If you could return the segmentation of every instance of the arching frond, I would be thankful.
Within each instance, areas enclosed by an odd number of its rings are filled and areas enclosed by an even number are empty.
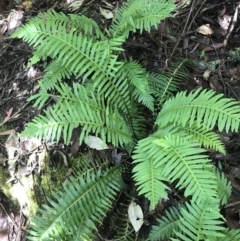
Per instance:
[[[136,235],[134,231],[134,229],[127,214],[128,213],[128,209],[130,202],[129,198],[127,199],[129,202],[121,203],[119,204],[117,209],[116,212],[112,213],[110,219],[110,225],[109,229],[111,228],[116,230],[116,234],[114,236],[113,240],[118,240],[135,241],[136,239]]]
[[[209,197],[216,197],[216,179],[215,175],[211,172],[212,167],[209,162],[207,155],[203,154],[205,150],[197,147],[196,143],[194,143],[190,140],[180,137],[172,135],[173,136],[167,136],[162,139],[157,139],[153,142],[162,148],[162,150],[159,154],[159,159],[154,161],[157,162],[156,166],[160,165],[160,166],[164,165],[163,176],[169,178],[172,182],[177,181],[177,187],[185,188],[185,196],[192,195],[192,200],[197,203],[201,201],[204,196]]]
[[[131,84],[133,88],[132,96],[133,96],[135,100],[147,107],[148,107],[152,112],[154,108],[153,106],[154,100],[151,94],[152,94],[149,86],[148,79],[148,73],[143,69],[141,65],[133,61],[132,62],[126,63],[122,66],[122,71],[125,75],[128,80]]]
[[[60,61],[53,61],[45,68],[46,73],[42,80],[42,84],[49,90],[54,89],[55,84],[60,83],[61,83],[63,79],[69,79],[71,75],[71,72],[69,71],[69,67],[65,66],[64,67]]]
[[[197,142],[205,148],[207,149],[209,148],[222,153],[224,154],[226,153],[224,144],[222,142],[219,135],[214,132],[210,130],[206,127],[204,125],[198,126],[196,122],[193,122],[191,126],[187,124],[183,127],[179,129],[181,129],[185,131],[189,136],[192,136],[191,139]]]
[[[146,139],[140,141],[137,147],[133,156],[134,160],[133,164],[137,164],[133,169],[133,173],[134,173],[133,177],[136,182],[138,191],[139,191],[140,196],[142,194],[150,201],[152,209],[153,208],[154,209],[156,205],[159,201],[159,199],[163,198],[168,199],[166,191],[168,188],[164,183],[164,181],[169,181],[169,179],[165,177],[164,177],[163,173],[164,167],[163,167],[159,165],[157,167],[155,160],[152,158],[147,156],[145,152],[141,149],[143,145],[145,145],[146,144],[142,142],[149,142],[152,140]]]
[[[224,230],[223,223],[223,218],[219,211],[218,205],[218,201],[219,200],[215,199],[208,198],[204,200],[199,204],[192,202],[190,204],[186,204],[186,208],[181,208],[181,220],[179,223],[179,231],[174,232],[181,240],[188,241],[193,241],[212,240],[216,237],[220,238],[225,236],[220,232]]]
[[[93,79],[97,78],[100,81],[107,78],[110,76],[114,76],[119,67],[119,63],[116,61],[118,56],[113,54],[117,47],[117,45],[119,49],[123,41],[121,37],[110,40],[104,39],[104,41],[99,42],[88,36],[82,34],[81,31],[77,31],[78,28],[82,27],[85,32],[85,26],[73,26],[73,22],[77,24],[77,20],[72,22],[68,17],[63,14],[56,14],[53,12],[48,12],[35,18],[14,33],[12,37],[22,38],[36,49],[38,53],[42,53],[43,56],[48,56],[61,63],[62,66],[68,66],[71,73],[78,77],[82,76],[84,80],[89,77]],[[95,23],[93,20],[87,20],[84,16],[84,21]]]
[[[41,116],[35,117],[22,134],[23,135],[32,135],[49,140],[58,142],[63,134],[64,143],[69,143],[73,129],[80,125],[82,129],[79,139],[80,144],[83,140],[91,131],[97,135],[99,134],[104,141],[112,143],[116,146],[121,145],[132,141],[131,133],[122,117],[116,109],[106,105],[98,97],[93,94],[89,94],[83,86],[75,83],[72,90],[67,84],[62,83],[59,87],[55,86],[59,93],[59,96],[54,96],[59,99],[54,106],[47,111],[45,111],[45,116]],[[46,93],[45,96],[52,96]]]
[[[171,16],[171,14],[175,9],[175,5],[173,1],[165,0],[130,0],[124,4],[117,12],[110,29],[111,36],[125,36],[126,39],[130,31],[135,32],[138,28],[142,32],[143,30],[150,31],[151,26],[157,27],[160,21],[166,18]]]
[[[162,187],[163,189],[160,194],[160,190],[156,191],[156,187],[152,188],[153,181],[160,180],[169,181],[173,182],[177,181],[177,187],[185,189],[185,196],[192,196],[192,201],[200,202],[204,196],[213,197],[217,197],[217,186],[216,177],[212,171],[212,167],[209,162],[206,155],[202,154],[206,151],[198,146],[190,140],[179,136],[171,135],[159,139],[154,136],[139,141],[135,155],[133,155],[134,163],[138,165],[133,168],[135,182],[136,181],[139,186],[139,192],[145,195],[150,201],[154,200],[153,207],[156,202],[157,193],[159,192],[159,195],[164,195],[165,186]],[[154,194],[154,198],[150,196]],[[145,184],[141,186],[142,182]],[[159,198],[163,196],[158,196]]]
[[[231,131],[238,131],[240,123],[239,103],[235,100],[228,98],[223,98],[223,94],[217,94],[212,90],[205,90],[200,89],[193,91],[187,95],[187,92],[180,92],[174,97],[165,102],[162,109],[159,114],[157,118],[156,123],[160,127],[164,127],[170,122],[175,123],[173,124],[185,127],[187,125],[191,126],[197,122],[197,127],[204,126],[209,129],[212,129],[216,125],[221,132],[224,128],[226,132]]]
[[[121,170],[115,167],[107,170],[103,173],[99,170],[96,174],[89,170],[83,177],[80,173],[77,179],[70,177],[69,184],[64,186],[64,192],[53,193],[54,200],[49,200],[49,206],[45,205],[40,210],[41,216],[39,215],[32,220],[28,240],[38,241],[61,240],[67,236],[75,236],[79,230],[81,235],[91,235],[93,230],[97,230],[97,225],[100,224],[107,211],[111,206],[112,201],[117,193],[121,188]],[[77,240],[81,240],[79,236]]]
[[[193,64],[191,60],[187,59],[181,59],[172,64],[171,62],[171,66],[166,70],[159,74],[153,73],[149,75],[149,84],[156,100],[156,103],[161,106],[166,100],[173,96],[173,95],[178,89],[180,84],[184,81],[189,77],[189,73],[188,68],[192,68]]]
[[[222,233],[224,234],[224,236],[219,238],[213,239],[211,240],[214,241],[239,241],[240,239],[240,230],[238,229],[233,229],[231,230],[227,228],[225,229],[224,229]]]
[[[163,240],[167,238],[173,237],[175,236],[175,232],[179,232],[179,223],[181,222],[180,215],[181,217],[180,208],[178,207],[171,207],[169,211],[166,211],[165,215],[160,219],[157,220],[159,224],[157,225],[153,225],[151,232],[149,236],[148,240],[152,241],[159,240]]]
[[[42,31],[53,32],[52,30],[56,30],[59,25],[63,25],[62,26],[65,31],[61,33],[65,33],[71,29],[83,35],[100,40],[107,39],[104,35],[98,25],[95,21],[83,15],[79,15],[73,14],[66,15],[63,13],[58,13],[53,10],[43,13],[41,13],[36,17],[32,19],[24,26],[19,29],[13,33],[12,37],[20,37],[18,38],[26,37],[26,31],[30,31],[31,35],[38,29]],[[52,27],[51,29],[48,27]],[[36,39],[31,41],[35,41]]]
[[[105,80],[95,79],[92,85],[92,89],[96,89],[96,94],[103,96],[108,99],[109,103],[114,105],[127,115],[131,115],[130,111],[131,111],[133,105],[138,102],[146,106],[153,111],[153,99],[151,95],[151,92],[149,88],[147,78],[147,74],[141,66],[134,62],[132,63],[124,63],[115,75],[114,78],[106,78]]]
[[[198,204],[191,202],[191,204],[186,203],[186,206],[173,207],[168,211],[166,213],[163,218],[158,220],[159,224],[152,227],[152,229],[148,240],[162,240],[165,238],[178,241],[181,240],[187,241],[218,240],[226,240],[222,237],[224,237],[223,217],[219,212],[218,203],[218,199],[206,198],[202,203]]]
[[[217,169],[215,171],[217,179],[218,189],[218,197],[220,201],[221,206],[222,205],[226,204],[230,196],[232,191],[231,184],[224,175],[224,173],[220,173]]]

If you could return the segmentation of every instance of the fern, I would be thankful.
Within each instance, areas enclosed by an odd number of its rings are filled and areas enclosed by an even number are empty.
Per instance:
[[[216,199],[212,199],[206,198],[200,205],[195,203],[187,204],[186,203],[186,207],[182,206],[178,208],[171,208],[169,212],[166,212],[166,215],[163,219],[159,220],[159,226],[153,226],[151,233],[148,240],[161,240],[165,238],[176,237],[180,238],[180,240],[184,240],[189,241],[212,240],[216,237],[219,239],[225,235],[221,232],[225,229],[222,226],[223,222],[222,217],[219,213]],[[179,239],[174,238],[171,240],[179,240]]]
[[[57,16],[55,12],[50,12],[35,18],[23,27],[14,33],[12,37],[20,37],[37,49],[38,53],[40,53],[44,56],[48,56],[54,59],[58,62],[60,61],[62,66],[68,66],[71,72],[78,77],[83,75],[85,79],[92,75],[93,80],[96,76],[99,80],[105,79],[108,75],[113,76],[118,69],[117,56],[111,53],[116,49],[116,45],[120,46],[124,39],[113,39],[112,42],[106,40],[103,42],[94,41],[94,39],[81,34],[77,30],[79,26],[73,26],[69,18],[66,19],[63,14]],[[78,23],[77,19],[78,17],[79,23],[83,21],[81,16],[75,16],[76,21],[73,23]],[[93,21],[89,21],[93,25],[97,24]],[[25,34],[30,31],[32,35]],[[68,26],[70,31],[67,33]],[[55,28],[55,32],[51,30]],[[47,44],[42,44],[43,41]]]
[[[224,236],[220,238],[216,239],[212,239],[213,241],[217,240],[215,241],[236,241],[240,240],[240,234],[239,230],[234,230],[226,229],[221,232],[225,235]]]
[[[153,92],[153,94],[156,100],[155,100],[158,105],[162,106],[163,103],[168,99],[173,96],[174,93],[178,91],[179,85],[181,83],[187,79],[189,75],[189,73],[188,69],[193,67],[194,63],[188,59],[179,59],[179,60],[172,63],[171,64],[171,68],[167,69],[160,74],[153,73],[149,75],[150,86]]]
[[[189,124],[188,124],[184,127],[180,128],[187,133],[185,134],[192,137],[190,138],[194,141],[196,141],[205,148],[208,149],[210,149],[209,148],[220,152],[224,154],[226,154],[224,145],[223,144],[221,140],[219,135],[212,131],[202,125],[203,126],[198,127],[196,122],[191,125]]]
[[[153,209],[159,201],[160,198],[166,198],[167,200],[167,195],[166,191],[168,188],[164,183],[164,181],[169,181],[169,179],[163,176],[163,170],[162,166],[157,166],[155,162],[154,164],[154,159],[149,157],[141,151],[138,152],[134,156],[138,161],[134,162],[139,164],[133,169],[134,174],[134,178],[138,187],[139,191],[139,195],[144,194],[144,196],[150,200]]]
[[[111,214],[110,218],[108,219],[112,220],[108,223],[110,223],[110,227],[107,227],[108,230],[112,230],[111,229],[115,230],[116,234],[115,232],[113,239],[115,240],[119,240],[134,241],[136,238],[134,232],[134,230],[127,215],[130,202],[130,198],[126,198],[125,202],[119,204],[117,210]]]
[[[186,204],[186,209],[181,209],[181,221],[179,225],[181,232],[176,232],[176,235],[180,238],[184,240],[189,241],[193,240],[197,241],[209,239],[211,240],[212,237],[221,237],[225,236],[220,232],[225,228],[222,227],[223,221],[220,213],[217,204],[217,200],[207,199],[200,204],[202,205],[197,205],[193,203],[189,204]]]
[[[164,19],[171,16],[171,12],[175,11],[175,5],[173,1],[163,0],[145,0],[147,1],[139,0],[130,0],[120,9],[118,11],[114,19],[111,27],[109,32],[110,32],[112,36],[124,36],[128,37],[129,32],[131,31],[135,32],[138,28],[142,32],[143,30],[150,31],[151,26],[157,27],[158,22]]]
[[[177,136],[171,135],[172,136],[167,136],[163,139],[148,138],[146,143],[140,142],[138,147],[140,154],[132,156],[135,160],[134,163],[140,162],[133,170],[134,174],[135,180],[139,186],[140,193],[144,192],[147,193],[155,193],[155,196],[162,197],[163,191],[159,191],[158,196],[157,194],[148,183],[152,183],[158,181],[159,190],[163,189],[164,190],[165,186],[163,183],[159,183],[159,180],[163,179],[173,182],[178,180],[177,186],[181,188],[185,188],[185,196],[192,195],[194,201],[200,202],[204,196],[209,196],[216,197],[216,178],[211,170],[211,166],[206,155],[202,154],[205,150],[197,147],[196,144],[191,141]],[[158,201],[155,199],[151,198],[147,195],[146,195],[154,207]],[[143,178],[148,177],[148,182]],[[143,182],[146,185],[139,185]],[[151,174],[154,170],[155,175]],[[150,165],[150,169],[146,167]],[[141,157],[145,154],[144,158]],[[145,167],[145,169],[141,168]]]
[[[162,217],[162,219],[158,219],[159,225],[155,225],[153,226],[148,240],[161,240],[174,236],[174,232],[178,232],[180,231],[179,227],[180,219],[180,212],[179,208],[175,207],[172,207],[168,212],[167,210],[165,216]]]
[[[159,74],[150,74],[134,61],[127,62],[120,60],[122,45],[131,31],[136,32],[150,31],[151,27],[156,27],[160,20],[170,16],[176,8],[172,0],[130,0],[119,9],[109,30],[104,34],[94,21],[84,16],[67,15],[53,11],[41,14],[16,31],[12,37],[22,38],[34,48],[34,55],[30,60],[30,64],[34,64],[38,61],[52,59],[46,70],[46,74],[40,83],[41,91],[28,100],[35,101],[34,107],[42,108],[51,97],[56,103],[31,121],[22,135],[33,135],[46,140],[70,142],[73,129],[80,126],[79,144],[81,144],[86,136],[92,133],[101,137],[105,142],[109,142],[116,146],[123,146],[133,153],[133,178],[136,183],[139,194],[143,194],[150,202],[152,210],[162,197],[167,199],[168,183],[172,183],[184,191],[184,196],[189,198],[190,202],[180,207],[170,209],[166,218],[160,221],[161,227],[154,226],[149,239],[173,238],[172,240],[214,240],[233,235],[233,231],[224,230],[219,205],[226,203],[230,193],[230,186],[226,179],[215,170],[206,153],[206,149],[212,149],[225,154],[224,146],[214,130],[238,131],[240,122],[239,103],[213,91],[200,89],[190,92],[179,92],[174,96],[178,90],[179,84],[188,74],[189,60],[179,60],[166,72]],[[49,200],[50,206],[45,205],[32,222],[29,240],[60,240],[64,238],[71,240],[91,239],[106,213],[110,209],[116,193],[120,190],[121,175],[120,168],[113,167],[96,173],[90,168],[86,173],[78,172],[77,179],[72,177],[69,184],[64,187],[64,192],[54,193],[54,200]],[[148,136],[146,122],[149,113],[151,120],[156,113],[156,106],[161,109],[155,121],[155,132]],[[73,78],[79,81],[69,86],[63,80]]]
[[[67,235],[70,236],[74,236],[74,233],[80,231],[81,235],[91,235],[92,231],[97,229],[97,224],[100,224],[103,217],[111,206],[111,203],[117,191],[119,191],[121,187],[121,172],[119,168],[114,167],[103,173],[99,170],[96,174],[89,170],[83,177],[80,172],[77,179],[72,177],[70,179],[70,183],[64,186],[64,192],[53,193],[55,200],[49,200],[51,207],[44,205],[40,212],[43,217],[36,216],[31,225],[32,230],[28,231],[30,235],[29,240],[47,240],[51,239],[59,240]]]
[[[204,124],[205,128],[212,129],[217,125],[218,129],[222,132],[223,128],[226,132],[231,131],[238,131],[240,122],[239,106],[238,102],[232,99],[222,98],[224,94],[217,94],[211,90],[207,91],[207,90],[198,89],[198,90],[192,92],[188,95],[186,95],[186,92],[179,92],[176,97],[172,98],[165,102],[162,109],[157,118],[156,123],[159,127],[163,127],[169,123],[169,122],[173,122],[174,125],[180,125],[184,127],[188,124],[191,127],[196,120],[198,128]]]
[[[223,173],[218,172],[220,171],[215,170],[216,175],[217,179],[218,187],[218,196],[220,200],[220,204],[222,205],[226,204],[231,194],[231,185],[229,181],[226,178]]]
[[[69,143],[73,129],[79,125],[83,126],[79,142],[82,143],[84,137],[88,135],[91,131],[100,135],[103,140],[110,142],[117,146],[126,143],[131,142],[131,133],[123,119],[115,108],[113,109],[109,106],[107,106],[102,102],[100,98],[96,97],[92,94],[89,96],[86,90],[83,86],[75,84],[73,86],[73,90],[66,84],[62,84],[55,87],[59,94],[58,96],[55,96],[58,100],[57,104],[46,112],[45,111],[46,117],[42,116],[36,117],[29,125],[25,132],[26,135],[33,135],[53,141],[59,141],[62,133],[63,134],[64,142]],[[45,93],[46,94],[41,93],[39,97],[43,100],[37,99],[39,100],[35,103],[41,106],[52,95]]]

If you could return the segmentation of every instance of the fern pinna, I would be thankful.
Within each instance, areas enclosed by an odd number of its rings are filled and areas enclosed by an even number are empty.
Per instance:
[[[148,73],[141,65],[133,61],[124,61],[119,58],[119,54],[122,50],[122,45],[131,32],[148,31],[162,20],[171,16],[176,8],[173,0],[129,0],[118,10],[109,30],[104,34],[96,23],[87,17],[71,14],[67,15],[53,11],[41,14],[31,20],[12,35],[28,42],[34,49],[33,57],[29,61],[29,66],[41,60],[45,61],[51,59],[46,69],[44,78],[39,82],[41,89],[39,93],[32,96],[29,100],[35,102],[35,107],[42,108],[50,98],[57,100],[55,104],[28,124],[22,135],[32,135],[48,140],[57,142],[62,138],[67,145],[70,141],[73,129],[78,126],[82,127],[79,139],[80,145],[90,133],[100,136],[105,142],[109,142],[116,146],[125,146],[133,157],[133,177],[140,195],[144,195],[150,202],[150,209],[154,210],[157,203],[163,198],[168,199],[169,183],[174,183],[190,201],[178,207],[172,207],[152,230],[148,240],[159,240],[169,238],[173,240],[222,240],[233,235],[239,236],[239,232],[225,229],[223,225],[224,221],[219,206],[226,203],[231,191],[230,185],[226,178],[214,167],[206,153],[206,149],[210,148],[225,154],[225,148],[219,137],[213,130],[238,131],[240,122],[239,105],[237,101],[225,98],[211,90],[198,89],[189,93],[180,91],[174,96],[178,90],[179,82],[186,77],[187,72],[184,66],[189,60],[178,60],[170,71],[159,74]],[[111,206],[111,202],[120,187],[121,180],[118,168],[108,168],[104,171],[95,173],[86,170],[86,175],[79,174],[76,183],[74,178],[64,189],[66,191],[53,194],[54,200],[49,200],[50,206],[45,205],[31,222],[32,230],[29,231],[29,240],[60,240],[64,238],[71,240],[91,240],[103,217]],[[153,134],[147,136],[146,122],[144,113],[146,109],[155,117],[158,110]],[[78,81],[70,86],[63,81],[73,77]],[[49,213],[53,214],[48,220]]]

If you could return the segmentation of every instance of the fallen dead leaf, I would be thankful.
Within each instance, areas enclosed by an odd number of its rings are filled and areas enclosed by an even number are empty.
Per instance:
[[[11,114],[12,114],[13,108],[10,108],[12,109],[8,109],[10,110],[6,112],[7,115],[4,119],[2,124],[6,123],[10,118]]]
[[[218,49],[222,47],[223,45],[223,43],[216,43],[210,46],[208,46],[205,48],[204,49],[205,52],[212,51],[216,49]]]
[[[112,19],[114,16],[112,12],[110,10],[106,9],[100,7],[100,11],[103,16],[107,19]]]
[[[15,133],[15,129],[10,129],[12,130],[3,131],[5,132],[0,132],[0,135],[9,135]]]
[[[196,32],[197,32],[204,35],[209,35],[213,34],[213,30],[211,29],[209,24],[205,24],[207,25],[203,25],[198,28],[197,28]]]

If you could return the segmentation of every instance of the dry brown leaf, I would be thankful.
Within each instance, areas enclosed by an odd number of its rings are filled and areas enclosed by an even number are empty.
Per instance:
[[[209,76],[210,76],[211,70],[208,69],[204,72],[203,77],[205,80],[208,80]]]
[[[210,51],[221,48],[223,45],[223,43],[214,43],[214,44],[205,48],[204,49],[205,52]]]
[[[10,129],[12,130],[3,131],[5,132],[0,132],[0,135],[9,135],[15,133],[15,129]]]
[[[107,19],[112,19],[114,16],[112,12],[110,10],[103,8],[99,7],[101,8],[99,8],[102,15]]]
[[[204,35],[209,35],[213,34],[213,30],[211,29],[209,24],[205,24],[207,25],[203,25],[198,28],[197,28],[196,32],[197,32]]]
[[[4,119],[2,124],[6,123],[10,118],[11,114],[12,114],[13,108],[10,108],[9,111],[6,112],[7,115]]]

